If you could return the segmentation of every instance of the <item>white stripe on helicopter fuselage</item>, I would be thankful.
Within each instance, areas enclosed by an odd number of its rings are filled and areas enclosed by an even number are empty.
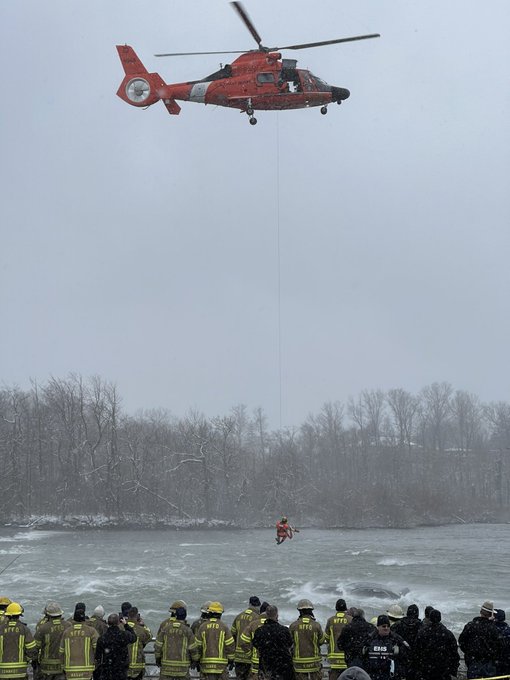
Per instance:
[[[194,102],[201,103],[205,103],[205,96],[208,88],[211,83],[211,81],[207,82],[200,82],[193,85],[189,96],[189,100]]]

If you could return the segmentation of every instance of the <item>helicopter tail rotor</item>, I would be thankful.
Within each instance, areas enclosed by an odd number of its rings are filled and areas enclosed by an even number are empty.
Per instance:
[[[176,115],[181,111],[180,107],[173,98],[169,98],[165,92],[167,86],[158,73],[149,73],[131,46],[125,45],[116,47],[124,70],[125,76],[117,92],[118,96],[128,104],[138,107],[147,107],[162,99],[169,113]]]

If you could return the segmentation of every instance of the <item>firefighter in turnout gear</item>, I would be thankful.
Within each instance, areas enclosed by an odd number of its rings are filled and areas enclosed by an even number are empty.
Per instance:
[[[169,609],[170,616],[161,623],[159,627],[158,632],[159,633],[163,627],[164,627],[170,622],[175,619],[177,609],[182,608],[187,611],[187,604],[182,600],[176,600],[170,604]],[[186,623],[187,626],[187,622]]]
[[[42,617],[40,618],[36,624],[35,631],[35,633],[37,633],[39,629],[43,624],[47,623],[50,619],[50,618],[47,613],[47,607],[52,604],[54,604],[54,602],[48,602],[44,608],[42,613]]]
[[[145,669],[145,660],[144,649],[147,644],[152,638],[152,634],[149,628],[142,621],[137,607],[132,607],[128,612],[128,618],[126,623],[136,635],[136,641],[128,645],[129,666],[127,674],[128,678],[132,678],[136,680],[142,680]]]
[[[293,661],[295,674],[302,678],[306,675],[309,680],[321,680],[322,673],[321,652],[320,647],[325,640],[321,625],[316,621],[313,615],[314,606],[308,599],[303,599],[298,602],[297,608],[299,612],[299,616],[297,620],[291,624],[289,628],[292,635],[294,644],[293,653]]]
[[[328,652],[327,656],[330,663],[329,680],[336,680],[343,670],[347,668],[345,657],[345,653],[337,648],[337,640],[341,632],[347,624],[351,621],[351,617],[346,614],[347,607],[344,599],[338,599],[335,606],[336,611],[335,615],[330,617],[327,621],[325,629],[325,637],[328,647]]]
[[[259,618],[261,601],[256,595],[249,598],[249,607],[236,616],[231,627],[231,632],[235,641],[235,671],[237,680],[247,680],[250,673],[251,661],[251,650],[246,648],[241,638],[242,634],[254,619]]]
[[[160,669],[160,678],[174,678],[189,679],[189,669],[192,664],[194,668],[199,658],[199,645],[191,629],[185,622],[187,613],[185,608],[179,606],[175,611],[175,616],[167,620],[166,624],[159,629],[154,648],[155,660]]]
[[[243,651],[250,657],[251,661],[250,671],[251,677],[255,678],[258,676],[259,668],[259,657],[257,649],[253,645],[253,639],[256,630],[266,622],[267,618],[265,613],[268,606],[269,606],[267,602],[263,602],[260,607],[260,613],[244,630],[241,635],[241,646]]]
[[[98,605],[94,610],[92,615],[87,621],[88,625],[89,625],[96,629],[98,635],[102,635],[109,628],[104,618],[105,612],[103,605]]]
[[[60,680],[63,676],[62,660],[59,651],[61,638],[64,631],[70,627],[71,623],[62,620],[63,611],[59,605],[55,602],[48,602],[44,610],[47,620],[39,625],[37,629],[34,637],[39,653],[39,677],[45,680]]]
[[[19,603],[11,602],[5,609],[5,618],[0,625],[0,680],[6,680],[10,678],[21,680],[27,678],[27,670],[29,659],[35,665],[38,654],[37,646],[30,629],[19,619],[24,610]]]
[[[67,680],[90,680],[95,668],[95,651],[98,638],[98,634],[96,630],[85,622],[85,610],[76,609],[71,624],[63,633],[61,638],[59,651],[63,665],[63,669]]]
[[[194,635],[196,635],[200,627],[208,618],[208,609],[212,602],[207,600],[201,607],[201,617],[192,622],[191,629]]]
[[[234,667],[235,645],[234,639],[227,624],[220,620],[224,609],[220,602],[213,601],[208,609],[209,619],[200,626],[197,636],[200,649],[200,667],[201,677],[206,680],[228,680],[228,675],[227,667],[230,671]]]
[[[87,620],[90,618],[85,614],[86,610],[86,606],[85,603],[81,602],[77,602],[79,603],[76,603],[74,612],[72,616],[67,619],[70,623],[72,623],[78,621],[78,619],[76,619],[76,614],[79,613],[80,621],[82,620],[81,618],[82,612],[84,616],[83,620]]]
[[[0,597],[0,626],[6,619],[5,611],[7,607],[12,601],[7,597],[4,596]]]

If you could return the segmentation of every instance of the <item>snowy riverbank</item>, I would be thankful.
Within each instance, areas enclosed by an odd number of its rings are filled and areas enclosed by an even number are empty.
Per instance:
[[[159,518],[148,515],[126,515],[121,518],[114,518],[103,515],[80,515],[76,514],[64,517],[52,515],[21,517],[0,521],[0,526],[6,527],[54,530],[101,529],[138,529],[142,530],[161,529],[176,530],[230,529],[237,530],[275,527],[272,522],[255,522],[250,525],[240,522],[217,519],[195,518],[180,519],[176,518]],[[432,516],[417,518],[407,518],[408,522],[395,521],[395,518],[382,517],[366,519],[353,526],[340,523],[325,525],[319,521],[308,520],[294,523],[301,528],[312,528],[338,530],[374,529],[381,528],[410,529],[421,527],[445,526],[459,524],[502,524],[510,522],[510,515],[506,513],[489,513],[482,516],[465,517],[455,516],[450,517]]]
[[[126,516],[122,518],[110,518],[104,515],[71,515],[63,518],[58,516],[45,515],[43,516],[32,516],[25,518],[14,519],[10,521],[0,523],[0,525],[6,527],[44,529],[120,529],[170,529],[177,530],[242,528],[228,521],[212,519],[208,520],[203,518],[191,519],[180,519],[172,518],[166,519],[147,516]]]

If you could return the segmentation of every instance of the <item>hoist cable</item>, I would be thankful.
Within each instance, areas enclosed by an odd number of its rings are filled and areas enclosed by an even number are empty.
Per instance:
[[[276,115],[276,188],[277,193],[276,208],[277,253],[277,314],[278,318],[277,325],[278,361],[279,404],[279,429],[282,430],[282,347],[281,324],[281,254],[280,221],[280,149],[279,126],[279,113],[277,110]]]

